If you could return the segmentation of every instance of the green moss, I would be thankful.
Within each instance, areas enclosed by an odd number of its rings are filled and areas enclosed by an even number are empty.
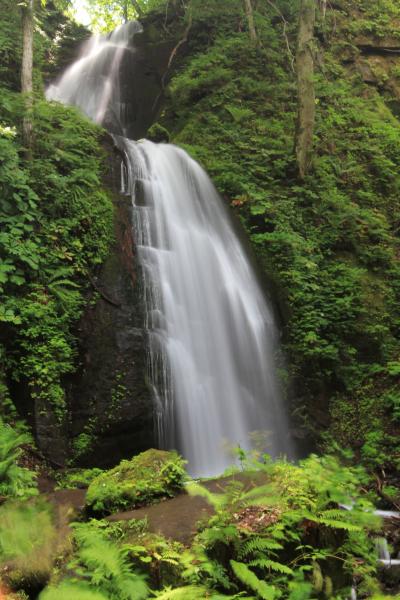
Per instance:
[[[56,477],[57,484],[56,489],[66,489],[83,488],[87,488],[91,482],[103,472],[102,469],[96,468],[90,469],[70,469],[67,471],[57,474]]]
[[[154,123],[150,128],[147,133],[146,138],[156,143],[168,143],[170,140],[170,134],[167,129],[158,123]]]
[[[86,499],[87,508],[97,514],[107,514],[121,510],[126,510],[153,502],[159,499],[176,495],[182,488],[187,476],[184,467],[184,462],[181,457],[174,452],[170,452],[152,449],[138,455],[131,460],[124,460],[118,466],[94,479],[89,487]]]

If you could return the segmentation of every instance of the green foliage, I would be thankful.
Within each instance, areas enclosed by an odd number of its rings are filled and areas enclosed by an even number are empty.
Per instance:
[[[31,496],[37,494],[36,485],[36,474],[25,468],[18,465],[18,460],[22,454],[21,445],[31,442],[29,436],[17,433],[0,419],[0,501],[5,498],[22,498]]]
[[[98,600],[102,599],[115,600],[141,600],[148,597],[148,589],[143,577],[132,571],[123,551],[105,538],[100,530],[83,524],[76,524],[74,529],[77,546],[77,551],[74,559],[68,567],[76,574],[77,579],[63,582],[59,586],[45,590],[40,596],[40,600],[50,600],[62,597],[67,597],[79,600]]]
[[[106,514],[120,510],[127,509],[153,502],[158,499],[173,496],[181,490],[187,477],[183,460],[177,453],[157,450],[148,450],[129,461],[125,460],[112,470],[105,472],[93,480],[89,487],[86,499],[87,506],[95,513]]]
[[[109,597],[99,591],[91,589],[83,584],[75,583],[63,583],[56,587],[48,587],[40,596],[40,600],[71,600],[72,598],[75,600],[108,600]]]
[[[264,582],[266,581],[260,580],[244,563],[240,563],[231,559],[230,564],[235,575],[243,585],[256,592],[257,596],[265,600],[273,600],[276,595],[276,590],[274,586],[270,586]]]
[[[320,440],[320,429],[330,425],[330,435],[343,445],[360,449],[367,440],[367,435],[378,428],[383,439],[389,439],[374,462],[375,469],[382,457],[388,471],[395,472],[399,445],[389,433],[398,429],[396,391],[388,374],[395,371],[400,349],[399,243],[398,238],[400,176],[399,171],[400,124],[377,91],[362,82],[355,63],[349,68],[342,64],[344,39],[355,61],[358,52],[350,29],[368,17],[382,33],[391,34],[398,11],[393,2],[344,2],[340,9],[329,7],[324,23],[318,23],[321,60],[316,78],[317,114],[313,171],[304,183],[296,180],[293,144],[297,105],[296,88],[287,41],[294,53],[296,29],[296,4],[279,0],[275,3],[257,3],[256,16],[261,49],[250,48],[247,33],[238,23],[242,2],[193,3],[193,21],[188,52],[171,78],[168,103],[160,121],[171,133],[171,140],[183,146],[207,168],[222,195],[230,202],[249,234],[259,262],[268,280],[282,317],[284,349],[288,366],[288,389],[295,389],[293,411],[298,425]],[[286,38],[282,34],[282,21],[279,10],[286,20]]]
[[[56,476],[57,485],[57,489],[66,489],[83,488],[87,488],[93,480],[97,477],[103,473],[102,469],[96,468],[92,468],[90,469],[71,469],[65,472],[57,473]]]
[[[235,481],[224,493],[212,494],[197,484],[189,486],[190,493],[200,494],[211,502],[217,512],[199,534],[192,549],[197,570],[187,568],[185,576],[194,583],[208,581],[211,587],[218,586],[229,592],[251,590],[260,598],[271,599],[277,597],[308,598],[325,588],[338,597],[345,597],[353,577],[370,590],[375,590],[376,554],[370,533],[380,528],[379,520],[372,513],[372,505],[360,495],[359,489],[366,476],[361,468],[347,468],[340,465],[335,458],[311,456],[298,465],[282,462],[251,462],[251,470],[245,470],[246,478]],[[349,512],[338,507],[343,504],[353,504]]]
[[[12,380],[27,382],[32,399],[47,404],[61,422],[65,415],[65,401],[62,378],[75,369],[76,346],[73,326],[83,310],[87,288],[87,274],[105,259],[111,239],[113,214],[111,202],[101,187],[102,163],[99,130],[73,110],[43,102],[36,102],[34,117],[35,141],[32,161],[25,165],[20,158],[20,141],[11,124],[20,116],[21,105],[17,95],[5,92],[0,101],[0,118],[5,123],[0,133],[0,145],[2,157],[0,168],[0,222],[1,226],[0,243],[0,289],[3,295],[0,310],[0,328],[7,332],[5,346],[5,367]]]
[[[34,504],[14,504],[9,502],[0,507],[0,565],[5,571],[8,583],[15,589],[30,589],[39,585],[43,585],[49,580],[55,559],[61,551],[62,545],[66,542],[60,538],[55,528],[53,516],[49,506],[42,502]]]
[[[126,20],[134,20],[146,13],[161,8],[165,10],[165,0],[136,0],[134,3],[129,0],[88,0],[87,5],[91,20],[91,27],[96,31],[109,32],[121,24]]]
[[[146,138],[156,143],[168,143],[170,140],[170,135],[168,131],[162,126],[158,123],[154,123],[150,128],[146,134]]]

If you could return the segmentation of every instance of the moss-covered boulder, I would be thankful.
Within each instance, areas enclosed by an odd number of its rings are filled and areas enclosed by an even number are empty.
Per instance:
[[[163,498],[175,496],[182,488],[187,476],[184,466],[184,460],[175,452],[151,449],[136,456],[130,460],[124,460],[116,467],[103,473],[94,479],[88,488],[86,503],[88,510],[96,514],[106,515],[121,510],[127,510],[153,502]]]

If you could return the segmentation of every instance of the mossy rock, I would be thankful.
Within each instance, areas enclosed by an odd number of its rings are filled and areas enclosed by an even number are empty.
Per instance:
[[[105,515],[122,510],[126,510],[152,503],[157,500],[174,496],[182,489],[187,476],[184,466],[184,460],[175,452],[151,449],[136,456],[132,459],[122,461],[119,465],[95,478],[89,486],[86,499],[86,504],[89,511],[99,515]]]
[[[148,140],[158,143],[170,143],[170,134],[168,130],[163,126],[158,123],[154,123],[149,129],[146,136]]]

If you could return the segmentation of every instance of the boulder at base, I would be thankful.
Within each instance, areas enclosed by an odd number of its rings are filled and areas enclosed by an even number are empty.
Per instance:
[[[187,476],[184,466],[185,462],[176,452],[151,449],[136,456],[130,460],[124,460],[116,467],[103,473],[94,479],[88,489],[86,500],[86,506],[93,513],[104,515],[123,510],[129,510],[135,507],[153,503],[163,498],[175,496],[182,489]]]

